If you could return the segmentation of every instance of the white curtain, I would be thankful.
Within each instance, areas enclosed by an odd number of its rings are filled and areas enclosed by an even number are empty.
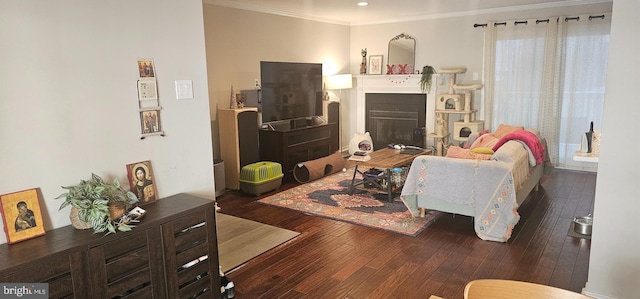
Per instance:
[[[604,94],[610,18],[610,14],[603,14],[603,18],[590,16],[554,17],[547,20],[524,20],[488,23],[485,32],[484,102],[486,127],[495,130],[499,124],[519,125],[529,128],[537,128],[547,140],[552,163],[561,168],[592,170],[596,167],[587,163],[573,161],[572,157],[580,143],[582,134],[589,129],[589,123],[593,120],[597,127],[601,124]]]

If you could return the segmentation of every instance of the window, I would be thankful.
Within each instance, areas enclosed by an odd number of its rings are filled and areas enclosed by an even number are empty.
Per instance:
[[[544,22],[537,20],[529,20],[525,23],[506,22],[506,26],[489,23],[487,27],[485,47],[485,78],[490,81],[485,83],[485,111],[487,111],[488,127],[496,127],[501,123],[538,129],[547,140],[551,161],[556,167],[589,170],[595,170],[595,165],[573,161],[572,156],[579,147],[582,136],[589,128],[590,121],[594,121],[596,129],[602,126],[602,119],[609,40],[609,14],[597,17],[581,16],[573,18],[560,17]]]

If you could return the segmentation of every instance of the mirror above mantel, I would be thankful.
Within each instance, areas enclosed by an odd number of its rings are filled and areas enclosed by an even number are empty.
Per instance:
[[[410,74],[414,73],[415,65],[415,50],[416,42],[413,37],[404,33],[402,33],[392,38],[389,42],[388,53],[387,74]]]

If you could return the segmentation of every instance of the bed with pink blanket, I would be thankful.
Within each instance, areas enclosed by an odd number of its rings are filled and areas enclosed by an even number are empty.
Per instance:
[[[535,130],[518,130],[497,136],[479,137],[474,144],[479,143],[485,149],[491,149],[492,154],[485,154],[483,159],[478,155],[462,158],[431,156],[419,156],[413,161],[403,188],[401,198],[413,215],[417,217],[421,208],[446,212],[474,217],[474,229],[480,239],[501,242],[505,242],[510,238],[512,229],[520,219],[517,209],[528,196],[531,191],[537,188],[543,175],[547,155],[545,141],[536,134]]]

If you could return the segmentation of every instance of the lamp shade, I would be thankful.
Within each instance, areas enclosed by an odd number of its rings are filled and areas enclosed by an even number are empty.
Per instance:
[[[330,76],[327,79],[327,83],[326,88],[329,89],[347,89],[352,88],[352,75],[350,74],[338,74]]]

